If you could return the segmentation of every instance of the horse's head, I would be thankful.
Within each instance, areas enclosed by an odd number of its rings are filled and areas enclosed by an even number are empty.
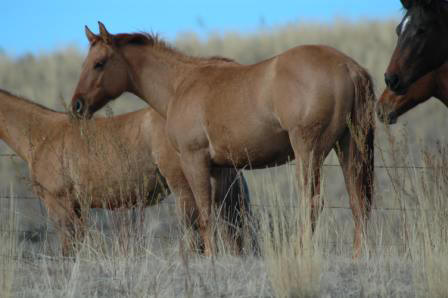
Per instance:
[[[377,115],[381,122],[389,124],[395,124],[399,116],[400,116],[419,104],[424,102],[436,94],[437,78],[437,71],[434,71],[424,76],[410,86],[406,93],[399,95],[387,88],[384,91],[377,104]]]
[[[406,10],[406,14],[396,29],[398,40],[385,75],[385,81],[387,86],[393,91],[400,94],[405,93],[409,86],[419,78],[443,64],[448,57],[448,23],[448,0],[400,0]]]
[[[128,66],[123,56],[120,52],[115,36],[109,33],[101,22],[99,22],[99,35],[93,34],[87,26],[85,28],[85,33],[90,44],[90,48],[87,56],[83,64],[80,78],[72,99],[72,110],[74,114],[78,116],[91,117],[93,113],[100,109],[110,101],[118,97],[129,88],[129,77],[127,68]]]

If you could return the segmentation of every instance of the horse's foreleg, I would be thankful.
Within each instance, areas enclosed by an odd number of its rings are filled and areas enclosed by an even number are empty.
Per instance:
[[[196,231],[197,227],[198,212],[196,206],[193,193],[185,176],[179,164],[179,169],[174,172],[172,172],[165,176],[170,187],[176,198],[176,213],[181,222],[181,223],[187,232],[184,236],[188,236],[187,241],[188,245],[192,251],[195,251],[202,246],[195,242],[195,236],[190,233]]]
[[[44,198],[44,203],[47,208],[49,217],[54,223],[59,234],[62,252],[62,256],[72,256],[75,250],[76,244],[82,241],[85,232],[83,222],[71,204],[64,198],[56,198],[47,194]]]
[[[208,152],[205,150],[193,151],[181,152],[181,156],[180,156],[182,168],[193,193],[198,211],[199,219],[199,229],[202,240],[203,238],[204,250],[204,255],[211,256],[215,252],[212,238],[213,234],[212,221],[212,205],[210,175],[210,160]]]
[[[68,210],[62,218],[59,218],[59,224],[62,231],[62,251],[64,256],[73,256],[78,250],[80,245],[83,241],[85,236],[86,230],[85,224],[83,219],[76,210],[72,209],[73,210]]]
[[[161,173],[165,178],[170,189],[174,195],[176,200],[176,213],[183,227],[187,232],[185,234],[188,245],[191,249],[192,252],[196,250],[201,246],[196,243],[195,237],[191,235],[190,231],[196,231],[198,215],[193,193],[181,167],[180,161],[177,155],[169,144],[164,143],[162,147],[165,150],[161,150],[154,157]]]

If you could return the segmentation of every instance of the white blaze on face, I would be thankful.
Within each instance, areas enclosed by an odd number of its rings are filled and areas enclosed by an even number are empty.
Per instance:
[[[411,19],[411,16],[409,16],[405,18],[402,23],[401,29],[401,33],[402,35],[405,31]]]

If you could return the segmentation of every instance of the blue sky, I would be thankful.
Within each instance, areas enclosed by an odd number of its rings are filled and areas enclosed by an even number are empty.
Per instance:
[[[83,28],[86,24],[97,33],[97,21],[101,20],[112,33],[140,31],[150,31],[160,33],[164,38],[173,39],[181,32],[195,32],[203,36],[211,32],[223,32],[228,31],[251,32],[263,25],[270,27],[290,22],[311,20],[321,22],[329,22],[336,18],[344,18],[350,20],[392,18],[401,16],[401,5],[399,0],[278,0],[274,1],[254,0],[228,0],[224,1],[202,0],[177,1],[173,0],[144,1],[106,0],[51,1],[41,0],[15,0],[2,3],[2,14],[0,18],[0,48],[15,57],[31,52],[36,54],[53,50],[74,44],[83,49],[87,47]]]

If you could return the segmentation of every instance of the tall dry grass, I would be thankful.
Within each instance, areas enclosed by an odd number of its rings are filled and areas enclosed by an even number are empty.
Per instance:
[[[18,245],[17,233],[15,233],[17,222],[17,217],[14,198],[13,200],[12,195],[10,200],[6,202],[4,200],[0,201],[0,208],[8,210],[8,213],[4,214],[5,218],[4,220],[0,222],[0,293],[2,297],[10,297],[14,287],[14,283],[16,272],[16,268],[18,264],[19,260],[14,257],[19,246]]]
[[[414,194],[416,199],[416,204],[410,208],[407,215],[410,219],[408,225],[406,226],[410,244],[409,251],[409,256],[421,265],[415,268],[418,278],[420,278],[422,283],[427,285],[427,289],[431,297],[446,297],[448,290],[448,285],[446,281],[448,280],[448,203],[447,199],[448,187],[448,147],[444,144],[439,144],[436,153],[432,153],[424,152],[424,165],[426,169],[414,172],[411,182],[412,187],[411,190]]]
[[[441,144],[437,152],[424,152],[424,169],[416,166],[389,173],[395,184],[392,195],[388,194],[386,199],[391,202],[387,210],[377,203],[368,224],[368,236],[363,245],[363,254],[358,260],[352,260],[352,245],[353,225],[350,211],[344,208],[332,209],[336,200],[325,178],[322,188],[323,199],[328,207],[321,213],[313,239],[304,233],[309,225],[308,208],[305,199],[307,192],[297,187],[294,165],[289,165],[269,170],[246,172],[250,187],[255,216],[258,221],[257,237],[260,243],[260,256],[235,257],[224,245],[218,233],[219,254],[211,259],[187,252],[182,239],[183,233],[177,224],[167,228],[170,204],[160,206],[146,217],[144,229],[134,229],[129,212],[105,213],[101,229],[93,216],[84,241],[78,245],[80,249],[74,258],[64,258],[57,254],[53,254],[41,243],[39,248],[29,249],[30,243],[17,241],[17,237],[12,234],[2,238],[2,253],[10,257],[2,260],[2,268],[8,268],[1,281],[3,296],[59,297],[64,296],[123,297],[171,297],[176,296],[199,297],[267,297],[348,297],[444,297],[446,293],[448,238],[448,228],[446,195],[448,154],[446,144]],[[412,161],[405,149],[396,153],[397,162]],[[14,229],[14,220],[10,220],[5,229]],[[13,204],[9,204],[9,214],[14,218]],[[379,189],[376,194],[380,197],[386,193]]]
[[[320,216],[313,239],[303,234],[308,224],[306,196],[296,185],[294,165],[290,165],[261,172],[247,172],[255,214],[258,221],[257,237],[260,243],[260,256],[233,256],[217,233],[219,254],[211,259],[188,253],[182,239],[183,233],[177,224],[167,229],[165,222],[170,219],[169,204],[147,213],[144,229],[138,230],[132,225],[130,212],[105,213],[101,229],[94,217],[83,242],[78,245],[80,249],[74,258],[65,258],[46,249],[44,243],[29,251],[30,243],[17,241],[17,236],[2,237],[2,253],[10,257],[2,260],[2,281],[2,296],[60,297],[64,296],[123,297],[171,297],[176,296],[199,297],[264,297],[268,296],[283,297],[443,297],[447,294],[446,280],[447,276],[448,228],[446,195],[447,163],[446,145],[441,145],[439,153],[425,153],[425,170],[416,166],[391,175],[398,182],[402,176],[407,176],[404,184],[396,183],[393,195],[386,198],[395,204],[394,210],[386,210],[377,205],[368,224],[368,236],[363,245],[363,254],[358,260],[352,260],[352,243],[353,227],[350,210],[341,216],[341,209],[332,209],[335,199],[325,179],[322,190],[326,207]],[[399,157],[410,160],[406,151],[400,151]],[[9,214],[14,218],[14,206],[10,204]],[[10,220],[7,229],[14,229],[14,220]],[[379,189],[378,196],[385,194]]]
[[[294,166],[286,166],[289,188],[289,193],[286,198],[281,195],[273,188],[271,192],[271,200],[260,205],[264,207],[259,209],[260,229],[258,236],[261,242],[263,260],[266,265],[269,278],[276,297],[317,297],[320,291],[320,277],[322,272],[326,270],[327,265],[323,259],[323,252],[319,246],[320,225],[317,225],[314,240],[311,235],[310,207],[307,200],[302,199],[309,197],[309,190],[305,189],[298,190]]]

